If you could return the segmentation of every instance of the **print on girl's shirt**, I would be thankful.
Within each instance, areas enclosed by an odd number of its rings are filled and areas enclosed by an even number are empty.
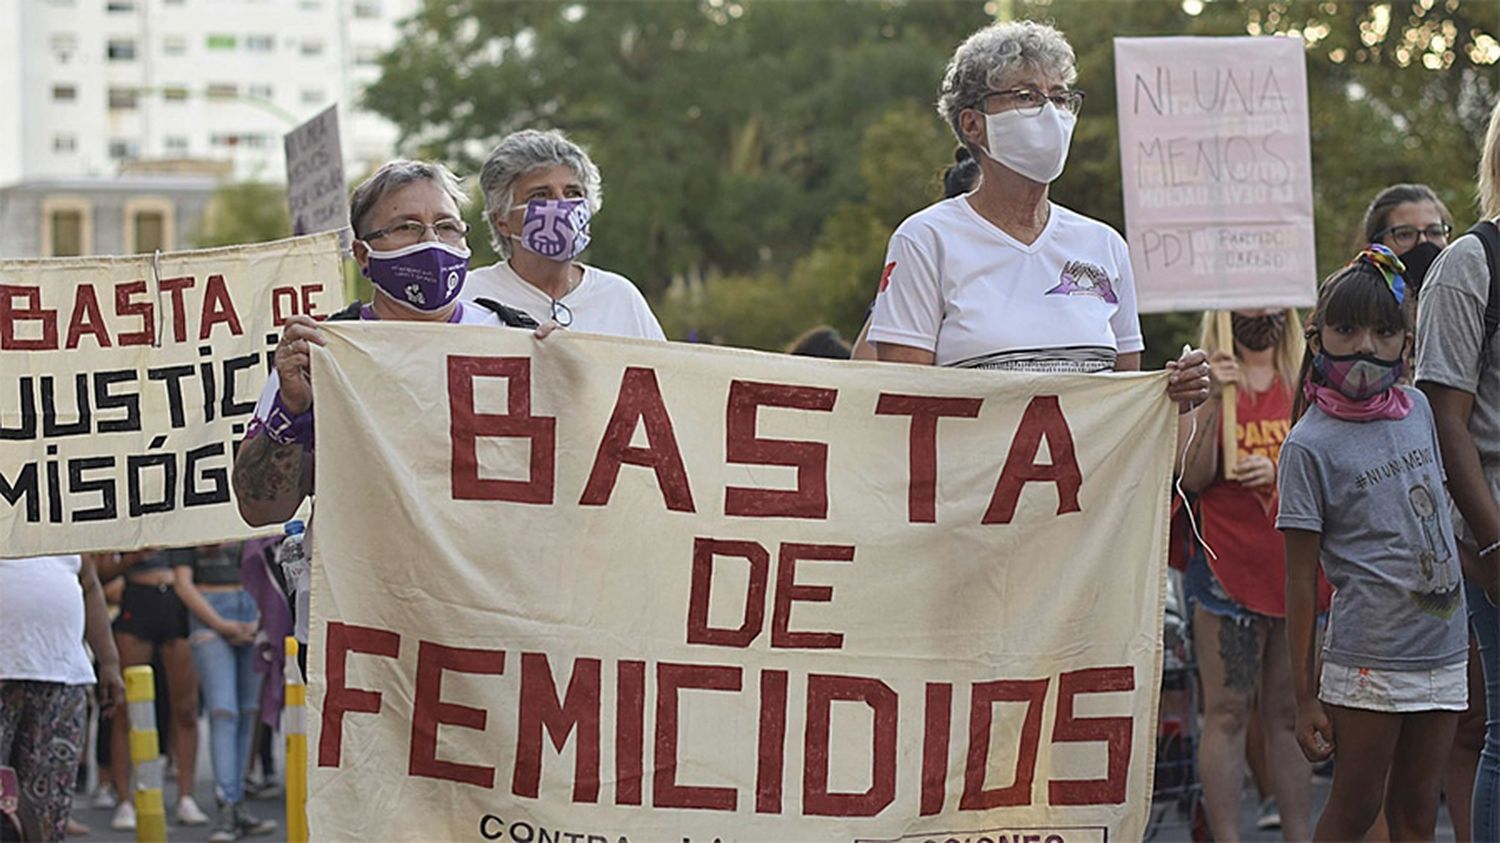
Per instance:
[[[1416,606],[1426,613],[1445,619],[1450,618],[1461,603],[1461,578],[1444,537],[1440,520],[1439,499],[1431,490],[1431,478],[1424,473],[1420,482],[1411,486],[1408,491],[1408,501],[1420,523],[1425,546],[1418,551],[1418,564],[1428,589],[1409,591]]]

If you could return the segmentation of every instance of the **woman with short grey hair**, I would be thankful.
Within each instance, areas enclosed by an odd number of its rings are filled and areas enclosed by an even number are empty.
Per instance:
[[[640,291],[625,277],[577,261],[589,242],[591,217],[602,207],[603,190],[599,170],[585,151],[559,131],[522,130],[506,136],[491,152],[483,166],[480,181],[492,243],[502,259],[499,263],[471,271],[464,295],[467,300],[489,299],[525,311],[538,321],[582,332],[665,340],[660,325]]]

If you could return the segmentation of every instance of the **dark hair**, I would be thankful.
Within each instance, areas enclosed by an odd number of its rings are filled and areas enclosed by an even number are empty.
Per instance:
[[[787,348],[788,354],[831,359],[849,359],[851,355],[851,348],[841,337],[836,329],[826,326],[820,326],[808,330],[791,342]]]
[[[1368,326],[1403,332],[1411,330],[1407,309],[1398,303],[1382,272],[1361,257],[1331,275],[1322,283],[1316,305],[1306,324],[1306,336],[1309,341],[1304,353],[1292,417],[1295,422],[1308,408],[1303,389],[1308,381],[1321,382],[1321,377],[1313,370],[1312,363],[1315,352],[1312,340],[1316,337],[1321,350],[1321,331],[1328,325]]]
[[[958,146],[954,155],[954,163],[943,172],[944,200],[968,193],[977,182],[980,172],[979,164],[966,146]]]
[[[1386,228],[1390,212],[1399,205],[1411,202],[1431,202],[1435,204],[1445,222],[1451,224],[1452,220],[1449,211],[1433,190],[1425,184],[1405,183],[1390,186],[1381,191],[1367,209],[1363,222],[1363,237],[1359,243],[1354,244],[1356,249],[1362,249],[1365,245],[1376,241],[1378,235]]]

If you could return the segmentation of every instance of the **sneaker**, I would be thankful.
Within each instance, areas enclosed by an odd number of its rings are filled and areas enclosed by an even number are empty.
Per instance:
[[[236,817],[232,806],[223,804],[220,808],[217,819],[207,840],[211,843],[231,843],[238,839],[240,835],[236,824]]]
[[[241,836],[257,836],[271,834],[278,828],[278,823],[272,819],[259,819],[249,813],[242,802],[231,807],[236,827]]]
[[[91,796],[89,802],[91,808],[99,810],[106,810],[115,807],[119,800],[117,798],[112,787],[106,784],[100,784],[95,790]]]
[[[282,785],[273,778],[266,778],[257,780],[247,778],[244,785],[244,792],[248,797],[258,799],[268,799],[281,796],[283,792]]]
[[[88,826],[71,817],[66,820],[65,833],[65,837],[73,837],[86,836],[91,833],[91,828]]]
[[[116,806],[110,825],[113,830],[120,831],[135,831],[137,823],[136,813],[132,802],[128,799],[120,801]]]
[[[1270,830],[1279,829],[1281,825],[1281,819],[1277,805],[1273,797],[1269,797],[1260,804],[1255,827],[1259,830]]]
[[[208,824],[209,818],[201,809],[192,794],[185,794],[180,797],[176,807],[176,821],[179,825],[188,826],[202,826]]]

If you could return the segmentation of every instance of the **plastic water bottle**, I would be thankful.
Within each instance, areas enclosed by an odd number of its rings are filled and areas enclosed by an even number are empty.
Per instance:
[[[295,634],[298,640],[306,644],[309,625],[310,571],[311,563],[305,547],[305,525],[299,518],[284,524],[284,536],[277,549],[276,558],[281,567],[287,584],[292,593]]]

